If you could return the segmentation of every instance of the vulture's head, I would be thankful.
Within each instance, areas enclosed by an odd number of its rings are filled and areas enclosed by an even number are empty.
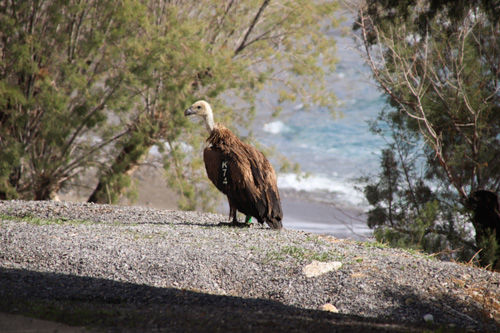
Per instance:
[[[209,132],[213,130],[214,126],[213,113],[210,104],[203,100],[201,100],[196,102],[190,107],[184,111],[184,115],[187,117],[188,116],[199,116],[203,118],[205,122],[205,124]]]
[[[195,115],[205,117],[212,114],[212,110],[210,105],[205,101],[201,100],[196,102],[190,107],[184,111],[184,115],[186,116],[190,116]]]

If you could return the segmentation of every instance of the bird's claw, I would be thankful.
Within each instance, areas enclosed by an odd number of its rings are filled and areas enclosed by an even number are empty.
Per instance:
[[[250,223],[244,223],[236,221],[231,221],[233,222],[221,222],[217,225],[222,226],[234,227],[241,228],[250,227]]]

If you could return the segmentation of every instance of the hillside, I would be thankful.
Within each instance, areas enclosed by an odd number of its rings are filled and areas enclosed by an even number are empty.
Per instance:
[[[17,314],[98,330],[149,331],[311,331],[415,331],[439,329],[497,331],[500,326],[500,274],[455,263],[443,262],[422,254],[388,248],[378,243],[356,242],[285,229],[279,232],[257,225],[241,230],[218,225],[225,217],[218,215],[134,207],[46,202],[0,201],[0,313]],[[326,262],[342,266],[317,276],[308,271],[312,263],[322,266]],[[336,312],[319,310],[326,305]]]

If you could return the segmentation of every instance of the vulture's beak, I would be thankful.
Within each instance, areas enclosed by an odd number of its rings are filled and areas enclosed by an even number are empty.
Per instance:
[[[196,114],[196,111],[192,108],[194,107],[191,107],[187,109],[184,112],[184,114],[186,117],[192,115]]]

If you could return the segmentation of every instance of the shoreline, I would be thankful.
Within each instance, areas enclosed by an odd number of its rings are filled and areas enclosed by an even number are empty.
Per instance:
[[[372,232],[366,225],[366,218],[361,208],[335,201],[335,194],[329,192],[324,194],[299,191],[287,188],[280,190],[281,199],[284,216],[283,224],[285,228],[289,229],[316,233],[317,234],[334,236],[338,238],[365,241],[372,236]],[[166,210],[178,210],[177,202],[178,196],[176,192],[169,188],[162,174],[161,169],[150,166],[141,166],[133,176],[134,182],[137,189],[137,200],[131,204],[125,197],[117,204],[121,206],[144,207]],[[85,203],[88,196],[85,191],[71,191],[59,194],[61,202],[78,203]],[[227,201],[225,197],[217,208],[217,212],[227,217],[229,210]]]
[[[312,197],[311,193],[286,189],[281,192],[282,202],[282,206],[284,213],[284,226],[290,229],[311,232],[318,234],[332,236],[342,239],[349,239],[361,241],[369,240],[372,236],[372,231],[366,226],[366,216],[361,208],[350,205],[337,204],[330,201],[321,202]]]

